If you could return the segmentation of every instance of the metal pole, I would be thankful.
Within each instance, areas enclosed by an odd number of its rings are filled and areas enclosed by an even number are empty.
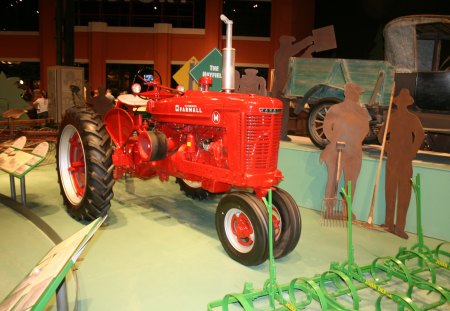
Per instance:
[[[59,286],[56,291],[56,295],[57,311],[66,311],[68,310],[68,306],[67,291],[65,277],[64,279]]]
[[[270,282],[269,297],[269,302],[272,309],[275,307],[275,295],[276,275],[273,251],[273,221],[272,217],[273,213],[272,204],[272,190],[269,190],[268,195],[268,206],[267,204],[268,212],[269,230],[268,234],[269,240],[269,271],[270,275],[269,278]]]
[[[25,176],[24,176],[20,178],[21,197],[21,201],[23,205],[26,205],[26,191],[25,180]]]
[[[14,177],[13,175],[9,175],[10,177],[10,185],[11,197],[13,200],[17,200],[16,199],[15,182]]]
[[[353,243],[352,236],[352,214],[353,216],[352,207],[352,187],[351,180],[350,182],[349,180],[347,189],[348,191],[346,199],[347,204],[348,228],[348,263],[349,272],[351,273],[350,269],[354,266],[355,262],[354,257]]]

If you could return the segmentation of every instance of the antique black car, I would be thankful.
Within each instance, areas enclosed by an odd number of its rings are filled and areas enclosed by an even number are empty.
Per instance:
[[[395,76],[396,90],[407,87],[415,100],[415,104],[409,109],[420,118],[426,134],[424,147],[434,151],[450,152],[450,16],[422,15],[415,15],[394,19],[386,25],[384,30],[385,48],[385,57],[395,68]]]
[[[305,108],[308,112],[307,127],[308,135],[316,146],[323,148],[327,143],[322,127],[323,121],[330,106],[343,100],[343,84],[350,82],[360,83],[364,90],[360,100],[368,110],[371,131],[368,138],[373,138],[383,122],[392,90],[391,85],[395,82],[395,95],[402,88],[408,88],[416,103],[409,108],[420,118],[426,134],[423,148],[435,151],[450,152],[450,16],[432,15],[415,15],[397,18],[388,23],[384,28],[385,50],[385,61],[366,60],[307,58],[291,58],[289,66],[290,72],[284,95],[297,103],[296,114]]]

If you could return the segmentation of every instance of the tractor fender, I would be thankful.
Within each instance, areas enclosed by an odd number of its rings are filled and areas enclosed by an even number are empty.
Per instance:
[[[127,142],[134,130],[134,122],[132,118],[129,113],[124,110],[120,108],[113,108],[107,112],[104,118],[105,127],[114,143],[117,147],[122,148]]]

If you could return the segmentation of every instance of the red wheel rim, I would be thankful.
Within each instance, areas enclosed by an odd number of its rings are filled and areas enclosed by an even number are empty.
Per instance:
[[[224,225],[226,236],[228,240],[232,247],[241,253],[246,253],[250,252],[253,248],[255,243],[255,234],[253,226],[250,220],[246,214],[242,210],[235,208],[231,208],[233,209],[228,210],[225,216]]]
[[[70,174],[75,191],[78,196],[83,196],[85,192],[85,160],[84,153],[82,145],[79,134],[76,131],[69,140],[69,165],[68,170]]]
[[[254,242],[252,238],[253,230],[252,224],[251,223],[247,216],[243,213],[238,213],[240,214],[234,214],[231,220],[231,229],[232,233],[236,236],[237,240],[237,242],[244,246],[250,246]]]

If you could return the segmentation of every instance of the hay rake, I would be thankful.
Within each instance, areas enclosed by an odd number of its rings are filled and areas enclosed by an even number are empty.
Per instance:
[[[273,237],[271,217],[272,205],[271,191],[269,191],[268,200],[264,200],[269,213],[269,277],[261,290],[255,290],[251,282],[246,282],[242,293],[226,294],[223,299],[211,302],[206,306],[209,311],[221,309],[227,311],[230,307],[234,310],[301,310],[315,307],[321,310],[361,310],[365,291],[374,292],[379,295],[375,301],[375,310],[381,310],[390,304],[398,310],[448,310],[450,306],[450,293],[449,289],[438,284],[436,270],[441,268],[448,272],[449,266],[446,260],[450,259],[450,253],[443,250],[444,242],[432,251],[424,245],[421,224],[420,189],[420,176],[416,176],[416,183],[412,182],[417,202],[418,242],[409,250],[401,248],[395,257],[379,257],[373,260],[371,264],[364,266],[360,266],[355,262],[352,235],[352,226],[351,183],[348,184],[348,194],[342,189],[348,207],[347,232],[347,258],[343,263],[332,262],[328,271],[310,278],[301,277],[293,279],[289,284],[281,285],[277,283],[275,261],[273,255]],[[409,262],[414,262],[415,266],[410,266]],[[423,295],[427,296],[424,303]]]

